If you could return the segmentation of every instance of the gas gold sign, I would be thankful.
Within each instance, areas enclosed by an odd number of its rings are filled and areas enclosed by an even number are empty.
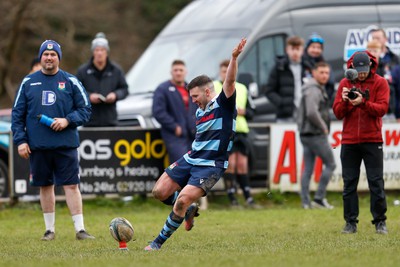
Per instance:
[[[145,135],[145,140],[137,139],[131,142],[127,140],[123,139],[118,140],[115,144],[114,149],[114,153],[117,158],[121,159],[121,166],[125,166],[129,164],[132,159],[144,159],[142,158],[148,159],[152,158],[159,159],[163,158],[166,154],[166,149],[164,145],[162,140],[160,139],[151,140],[151,135],[148,131]]]
[[[120,139],[116,140],[113,150],[111,148],[111,141],[108,139],[100,139],[94,140],[88,139],[82,140],[79,150],[79,154],[82,159],[90,161],[93,160],[109,160],[112,156],[113,152],[116,157],[120,160],[120,166],[125,166],[130,164],[132,159],[161,159],[166,156],[166,149],[162,139],[156,139],[152,140],[150,132],[146,132],[144,140],[142,139],[135,139],[132,141],[125,139]]]

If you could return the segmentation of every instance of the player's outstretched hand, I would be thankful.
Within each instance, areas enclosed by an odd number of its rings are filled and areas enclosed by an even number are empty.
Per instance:
[[[243,50],[244,47],[247,41],[247,39],[246,38],[242,38],[239,44],[234,48],[232,52],[232,56],[233,58],[237,58]]]

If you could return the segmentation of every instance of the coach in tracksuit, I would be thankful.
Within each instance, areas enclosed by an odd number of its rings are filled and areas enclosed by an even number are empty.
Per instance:
[[[46,230],[42,240],[49,241],[55,239],[55,201],[54,184],[63,186],[68,207],[72,216],[76,233],[76,240],[95,238],[86,232],[84,227],[81,194],[79,190],[79,171],[78,154],[79,138],[77,127],[89,121],[91,113],[91,105],[87,95],[85,89],[76,77],[60,69],[59,64],[62,57],[61,46],[53,40],[47,40],[40,45],[39,56],[42,69],[24,78],[17,93],[12,112],[12,129],[14,142],[18,148],[18,153],[22,158],[30,160],[30,182],[32,186],[40,187],[40,199]],[[38,119],[46,115],[54,120],[46,125]]]
[[[152,111],[153,115],[161,125],[161,135],[166,146],[170,162],[174,162],[186,153],[187,153],[195,136],[194,135],[196,130],[195,119],[195,114],[197,107],[192,101],[186,88],[185,76],[187,72],[186,67],[184,62],[180,60],[176,60],[172,62],[171,71],[171,80],[161,83],[154,92]]]

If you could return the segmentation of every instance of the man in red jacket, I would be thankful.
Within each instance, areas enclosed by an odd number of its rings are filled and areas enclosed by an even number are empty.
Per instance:
[[[356,233],[359,213],[357,189],[360,173],[361,162],[364,161],[369,186],[371,206],[370,210],[373,217],[372,222],[375,226],[377,234],[387,234],[386,222],[386,215],[387,207],[384,189],[383,170],[383,151],[382,146],[383,142],[381,130],[382,128],[382,118],[388,110],[389,96],[390,91],[387,81],[382,77],[375,73],[378,65],[376,60],[372,55],[366,52],[356,52],[348,61],[346,66],[350,69],[355,69],[358,73],[358,77],[352,81],[345,78],[341,80],[333,106],[333,110],[335,115],[339,120],[343,119],[341,156],[342,172],[344,185],[343,194],[345,226],[342,233],[349,234]],[[357,88],[360,90],[355,91],[350,88]]]

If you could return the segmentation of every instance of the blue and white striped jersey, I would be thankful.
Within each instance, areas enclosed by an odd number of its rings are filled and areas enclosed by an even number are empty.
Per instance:
[[[190,164],[198,166],[213,166],[221,168],[228,168],[228,163],[229,151],[231,150],[236,127],[236,118],[237,114],[236,107],[236,92],[229,98],[226,97],[223,91],[221,93],[209,102],[204,110],[198,108],[196,112],[196,137],[192,144],[192,149],[184,155],[184,159]]]

